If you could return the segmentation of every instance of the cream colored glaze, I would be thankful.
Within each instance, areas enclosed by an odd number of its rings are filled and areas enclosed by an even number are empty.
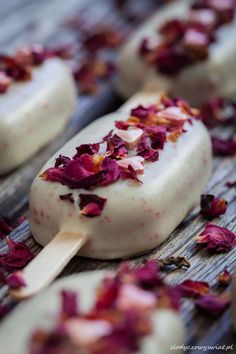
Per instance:
[[[189,0],[180,0],[164,7],[142,25],[130,38],[121,50],[118,62],[118,74],[117,89],[122,96],[129,97],[140,89],[159,90],[163,90],[187,99],[190,103],[195,105],[200,103],[215,95],[224,95],[229,96],[235,93],[236,87],[236,83],[232,74],[236,71],[236,63],[235,59],[236,51],[236,46],[232,39],[235,35],[236,31],[236,20],[231,24],[221,27],[217,33],[217,40],[215,44],[210,45],[210,54],[209,59],[185,69],[177,76],[172,78],[158,73],[154,66],[148,65],[140,56],[138,52],[142,38],[148,38],[154,45],[162,40],[158,32],[158,28],[168,20],[175,18],[186,18],[189,6]]]
[[[79,295],[79,301],[81,308],[85,311],[89,310],[94,302],[95,290],[103,278],[106,273],[103,271],[93,271],[70,276],[62,279],[54,283],[50,288],[24,303],[18,305],[17,307],[3,322],[0,329],[0,335],[1,351],[5,354],[27,354],[28,350],[28,344],[33,330],[40,327],[47,329],[51,328],[55,322],[57,313],[60,306],[60,298],[57,294],[63,289],[69,289],[78,291]],[[184,336],[184,331],[182,322],[178,313],[172,310],[164,309],[156,311],[153,316],[154,330],[153,336],[147,337],[143,342],[142,349],[138,354],[169,354],[174,351],[170,349],[173,344],[179,345],[183,344]]]
[[[79,255],[102,259],[123,258],[150,250],[162,243],[200,200],[200,196],[206,185],[211,172],[211,143],[207,130],[200,121],[194,121],[192,125],[186,123],[185,128],[187,132],[175,143],[167,142],[156,163],[145,162],[144,174],[138,176],[143,184],[128,180],[120,180],[109,186],[97,188],[91,191],[81,189],[72,190],[59,183],[43,181],[39,176],[45,169],[54,165],[55,158],[60,154],[73,157],[75,151],[75,147],[84,143],[99,142],[114,126],[114,121],[127,119],[129,115],[125,105],[122,110],[99,119],[88,126],[71,140],[48,161],[34,181],[30,193],[30,229],[36,241],[42,245],[46,245],[59,231],[71,231],[87,237],[88,241],[79,252]],[[89,218],[80,214],[78,206],[59,199],[59,195],[72,192],[76,201],[79,193],[93,193],[108,199],[100,217]],[[127,102],[127,106],[133,103],[133,99]],[[157,100],[158,94],[153,101]]]
[[[32,80],[22,83],[14,83],[5,94],[0,95],[0,174],[6,173],[18,166],[37,152],[42,147],[59,134],[64,128],[72,114],[75,107],[76,97],[76,93],[75,84],[69,69],[62,60],[56,58],[48,60],[41,66],[33,70],[33,76]]]

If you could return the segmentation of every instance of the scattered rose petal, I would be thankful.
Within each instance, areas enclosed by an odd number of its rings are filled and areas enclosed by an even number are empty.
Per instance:
[[[80,156],[84,154],[93,155],[98,153],[99,149],[99,144],[83,144],[77,147],[76,148],[77,152],[73,159],[79,158]]]
[[[229,296],[222,296],[211,294],[207,294],[199,297],[195,302],[196,307],[203,311],[204,312],[208,315],[213,316],[217,316],[223,312],[229,305],[230,304],[230,300]]]
[[[199,23],[206,27],[210,29],[212,29],[216,24],[217,19],[216,14],[213,10],[209,9],[204,9],[200,10],[192,10],[190,13],[190,21],[194,23]]]
[[[6,279],[6,283],[10,288],[14,289],[18,289],[26,286],[26,285],[23,274],[21,271],[17,271],[9,275]]]
[[[227,252],[229,251],[235,246],[236,242],[236,234],[226,228],[218,226],[214,224],[208,223],[204,229],[197,238],[197,243],[200,244],[206,245],[206,249],[217,252]]]
[[[231,283],[232,277],[230,273],[227,269],[224,269],[224,271],[218,274],[216,278],[218,283],[218,284],[223,285],[229,285],[230,281]]]
[[[178,286],[183,297],[195,297],[206,294],[209,292],[209,284],[205,282],[198,281],[194,281],[189,279],[184,281],[180,284]]]
[[[209,194],[205,195],[202,195],[201,198],[201,204],[200,202],[201,209],[201,213],[204,217],[209,218],[214,218],[219,216],[225,213],[227,209],[228,203],[224,198],[218,198],[213,195]]]
[[[118,296],[116,302],[117,307],[122,310],[135,309],[135,308],[142,309],[149,309],[155,307],[157,301],[156,297],[152,292],[140,289],[138,286],[131,284],[125,284],[120,287],[120,288]]]
[[[81,346],[85,346],[90,344],[98,340],[102,337],[107,336],[112,332],[112,327],[110,323],[106,321],[102,320],[97,320],[77,319],[73,319],[73,318],[68,320],[65,324],[66,332],[69,336],[72,342],[76,345]]]
[[[200,111],[200,113],[202,120],[207,127],[212,128],[218,125],[230,124],[234,124],[236,121],[236,104],[233,100],[222,98],[224,97],[214,97],[202,104]]]
[[[134,274],[138,281],[143,287],[147,289],[152,287],[159,286],[162,282],[163,281],[160,273],[159,267],[157,262],[153,260],[148,260],[145,265],[141,266],[136,270],[135,269]]]
[[[157,30],[159,35],[156,44],[144,37],[140,44],[139,51],[140,57],[149,65],[153,66],[159,73],[169,76],[177,76],[181,71],[202,61],[207,59],[209,55],[209,48],[212,42],[218,41],[217,34],[218,29],[225,24],[233,21],[236,8],[235,0],[228,0],[224,1],[218,0],[196,0],[189,4],[189,10],[186,19],[173,18],[164,22]]]
[[[117,159],[120,159],[128,156],[128,150],[126,146],[125,142],[121,137],[116,134],[114,134],[114,135],[107,139],[107,156]]]
[[[124,142],[128,148],[129,149],[134,149],[137,145],[140,139],[143,134],[143,130],[139,128],[132,128],[134,129],[124,130],[117,130],[116,133]]]
[[[4,94],[8,89],[12,81],[4,72],[0,72],[0,94]]]
[[[122,41],[123,41],[123,37],[119,31],[115,29],[109,27],[109,28],[98,29],[86,34],[86,36],[84,39],[82,44],[85,49],[90,52],[94,55],[95,52],[102,50],[106,48],[115,48],[121,45]]]
[[[144,160],[151,162],[155,162],[158,160],[159,156],[159,152],[151,147],[148,142],[148,138],[147,137],[143,137],[139,143],[136,150],[137,155],[141,156],[145,159]]]
[[[126,170],[126,171],[129,170],[129,166],[131,166],[137,174],[142,174],[144,171],[144,158],[140,156],[131,156],[133,157],[124,158],[120,160],[117,162],[119,167],[120,168]]]
[[[120,285],[120,280],[118,277],[114,278],[106,277],[103,281],[99,288],[98,287],[97,293],[95,307],[96,310],[103,310],[113,306],[114,305],[117,298]]]
[[[61,294],[62,304],[62,314],[67,317],[71,317],[76,316],[78,315],[79,311],[78,307],[77,294],[75,291],[69,290],[62,290]]]
[[[120,171],[120,175],[122,179],[131,179],[142,184],[143,182],[139,179],[137,175],[139,172],[135,170],[131,164],[129,164],[127,169],[125,168],[126,169],[121,168]]]
[[[34,256],[31,251],[27,245],[21,242],[16,242],[11,239],[8,236],[6,239],[8,246],[9,247],[7,252],[3,254],[0,254],[0,266],[4,268],[7,271],[14,271],[22,268],[32,260]]]
[[[54,167],[56,168],[62,166],[66,167],[65,166],[72,160],[68,157],[60,154],[58,158],[56,158]]]
[[[222,139],[218,137],[214,136],[212,136],[212,138],[213,154],[216,156],[232,156],[236,154],[236,139],[234,138]]]
[[[226,186],[229,188],[236,188],[236,181],[228,181],[227,183],[226,181]]]
[[[8,220],[5,218],[1,218],[0,221],[0,239],[6,238],[4,237],[7,236],[12,230],[13,232],[13,227],[10,222],[10,220]]]
[[[189,268],[191,265],[189,261],[184,257],[176,257],[173,256],[162,259],[159,259],[159,262],[161,269],[165,269],[165,267],[166,267],[174,265],[175,266],[179,269],[185,268]]]
[[[101,213],[108,199],[100,197],[94,194],[79,194],[80,200],[80,201],[79,205],[81,210],[81,214],[88,217],[93,217],[101,215]]]

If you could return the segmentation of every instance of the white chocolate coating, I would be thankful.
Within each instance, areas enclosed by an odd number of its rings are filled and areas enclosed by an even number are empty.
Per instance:
[[[124,258],[151,250],[163,242],[200,200],[200,196],[206,185],[211,172],[211,143],[207,130],[200,121],[194,121],[192,125],[186,123],[184,128],[188,131],[180,137],[176,143],[167,142],[160,154],[159,159],[156,163],[145,162],[144,173],[138,176],[143,184],[128,180],[120,180],[106,187],[99,187],[89,191],[75,189],[71,190],[66,186],[59,183],[43,181],[39,176],[44,170],[54,165],[55,157],[62,154],[70,157],[74,155],[75,147],[84,143],[91,143],[100,141],[114,126],[114,120],[126,120],[129,116],[125,105],[120,111],[108,115],[99,119],[88,126],[71,140],[48,161],[34,181],[30,193],[30,229],[36,241],[42,245],[46,245],[59,231],[67,231],[80,234],[89,239],[79,252],[79,255],[95,258],[105,259]],[[59,195],[72,193],[76,202],[80,193],[93,193],[108,199],[100,217],[89,218],[80,214],[78,206],[59,199]],[[132,105],[136,97],[127,102],[127,106]],[[157,102],[157,94],[153,103]],[[140,103],[146,103],[144,98]]]
[[[28,344],[33,330],[40,327],[46,328],[50,329],[55,322],[60,306],[60,301],[59,292],[63,289],[69,289],[78,291],[79,295],[79,301],[82,310],[88,311],[93,303],[96,288],[104,277],[105,271],[94,271],[71,276],[62,279],[58,281],[47,290],[28,301],[19,305],[3,322],[0,329],[0,334],[1,352],[5,354],[28,354]],[[138,354],[168,354],[172,353],[170,347],[175,344],[179,345],[183,344],[184,336],[184,331],[182,322],[178,313],[172,310],[163,309],[155,312],[153,317],[154,329],[153,335],[146,338],[143,342],[142,349]]]
[[[236,82],[233,74],[236,70],[236,63],[235,59],[236,51],[236,42],[232,41],[236,33],[236,20],[230,24],[222,26],[217,32],[217,41],[209,46],[209,58],[195,65],[188,67],[180,72],[177,76],[169,77],[158,72],[155,66],[147,64],[139,54],[139,49],[142,39],[147,38],[155,45],[161,41],[161,37],[158,33],[158,28],[168,20],[175,18],[185,19],[187,15],[190,3],[189,0],[180,0],[162,8],[139,28],[129,39],[121,50],[118,62],[118,74],[117,89],[122,96],[127,98],[141,89],[158,90],[163,90],[184,98],[194,105],[199,104],[215,95],[231,96],[236,90]]]
[[[33,69],[33,76],[31,80],[21,83],[13,83],[5,94],[0,95],[0,174],[4,174],[15,168],[32,156],[41,148],[59,134],[63,129],[74,111],[76,99],[76,91],[75,84],[69,69],[61,59],[54,58],[45,61],[42,65],[37,68]]]

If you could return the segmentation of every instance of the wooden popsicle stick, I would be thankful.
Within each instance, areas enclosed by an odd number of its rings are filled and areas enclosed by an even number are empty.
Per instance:
[[[23,275],[26,285],[26,286],[19,289],[10,289],[10,295],[16,300],[22,300],[32,296],[50,284],[76,254],[79,250],[86,242],[87,238],[76,233],[60,231],[48,245],[44,247],[40,253],[24,268]]]

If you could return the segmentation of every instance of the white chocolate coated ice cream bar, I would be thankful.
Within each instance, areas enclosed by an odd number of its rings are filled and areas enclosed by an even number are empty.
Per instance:
[[[236,21],[234,20],[219,27],[216,31],[216,40],[208,44],[209,56],[205,59],[184,68],[177,75],[169,76],[160,72],[155,66],[148,63],[140,56],[140,47],[143,40],[147,39],[151,47],[159,44],[164,40],[158,31],[166,22],[174,19],[185,20],[196,19],[201,17],[201,21],[211,21],[213,14],[211,10],[201,9],[189,10],[191,1],[185,0],[180,0],[162,8],[142,25],[129,39],[125,44],[121,50],[118,62],[118,70],[117,91],[124,97],[129,97],[141,89],[160,90],[185,98],[192,104],[197,105],[215,95],[230,96],[234,94],[236,90],[236,86],[233,73],[236,73],[236,66],[235,57],[236,49],[235,42],[231,40],[235,37],[236,29]],[[188,40],[191,40],[198,44],[204,39],[199,32],[195,31],[188,35]],[[229,2],[222,2],[211,0],[218,6],[223,5]],[[201,12],[201,16],[195,14]]]
[[[159,101],[161,95],[141,93],[131,99],[118,111],[102,117],[85,128],[70,141],[49,160],[35,179],[31,188],[30,197],[30,229],[36,241],[43,246],[47,245],[59,232],[70,232],[81,236],[87,241],[77,254],[88,257],[104,259],[123,258],[142,253],[154,248],[164,241],[200,200],[200,196],[207,184],[211,171],[211,161],[212,157],[211,142],[207,130],[199,120],[185,121],[184,126],[185,133],[175,141],[166,141],[163,149],[159,151],[159,159],[155,162],[135,160],[138,164],[137,171],[144,164],[142,174],[138,174],[138,178],[143,183],[127,179],[119,179],[113,183],[106,186],[98,186],[90,190],[78,188],[71,188],[64,184],[46,180],[40,176],[47,169],[53,167],[56,158],[60,155],[71,157],[75,155],[75,147],[84,144],[100,142],[107,133],[113,129],[116,133],[118,128],[114,128],[115,121],[126,121],[130,114],[130,108],[138,104],[155,103]],[[94,194],[107,200],[101,215],[91,218],[81,214],[78,205],[78,193]],[[71,194],[73,202],[61,200],[59,196]],[[121,163],[128,165],[132,162],[121,159]],[[134,150],[130,149],[129,154],[135,154]]]
[[[36,329],[41,328],[45,331],[50,331],[51,328],[55,327],[55,323],[58,318],[60,306],[60,299],[59,295],[62,290],[69,290],[79,294],[79,305],[80,313],[85,313],[92,308],[97,288],[106,274],[108,273],[103,271],[93,271],[67,277],[58,281],[49,288],[32,299],[17,306],[2,324],[0,332],[1,350],[6,354],[23,354],[30,353],[30,343],[32,334]],[[178,311],[170,308],[165,308],[161,309],[153,309],[152,322],[152,333],[141,340],[140,348],[137,354],[168,354],[172,353],[171,346],[177,346],[183,344],[184,336],[184,328]],[[72,319],[68,321],[71,331],[71,334],[77,342],[83,341],[83,343],[91,337],[102,336],[103,330],[107,328],[107,324],[104,328],[104,321],[90,321],[90,325],[84,321]],[[77,334],[72,330],[77,327],[79,331],[77,329]],[[9,334],[9,332],[14,337],[14,341]],[[180,353],[179,349],[174,351]],[[24,326],[21,325],[24,321]]]
[[[64,62],[58,58],[47,59],[41,66],[32,69],[32,78],[24,82],[14,82],[5,93],[0,95],[0,174],[4,174],[12,170],[17,167],[36,153],[41,148],[48,143],[62,131],[73,113],[75,107],[76,97],[76,88],[70,70]]]

